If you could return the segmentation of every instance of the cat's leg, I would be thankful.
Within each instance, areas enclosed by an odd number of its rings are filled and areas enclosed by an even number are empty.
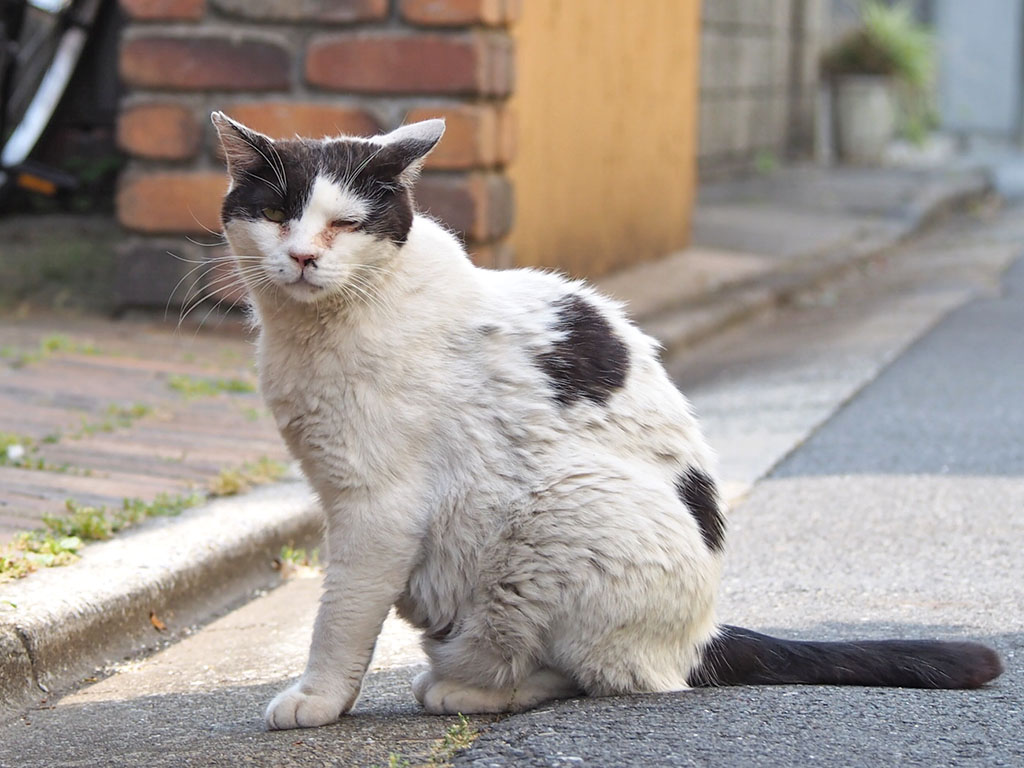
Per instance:
[[[352,707],[357,697],[381,627],[391,606],[404,588],[419,542],[406,513],[390,510],[385,504],[369,510],[344,509],[344,518],[328,516],[327,542],[330,558],[326,571],[324,590],[315,624],[307,667],[300,679],[270,702],[265,715],[267,726],[272,729],[320,726],[332,722]]]
[[[413,682],[414,695],[430,714],[479,714],[524,711],[550,700],[573,697],[581,693],[579,687],[567,678],[552,669],[545,668],[536,671],[514,687],[504,688],[487,688],[477,687],[455,680],[435,677],[432,671],[422,672]]]

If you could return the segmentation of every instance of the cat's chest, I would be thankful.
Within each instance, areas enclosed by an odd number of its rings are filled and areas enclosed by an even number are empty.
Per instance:
[[[388,467],[404,463],[415,433],[421,429],[412,414],[415,410],[407,386],[396,384],[394,373],[377,367],[345,365],[339,364],[340,354],[304,354],[300,351],[274,354],[272,350],[260,357],[260,379],[264,398],[290,450],[301,462],[311,481],[343,486],[372,484],[385,474]]]

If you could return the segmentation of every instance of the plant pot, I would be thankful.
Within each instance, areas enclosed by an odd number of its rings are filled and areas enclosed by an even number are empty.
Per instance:
[[[896,114],[893,82],[889,77],[861,75],[848,75],[837,78],[835,89],[835,107],[836,127],[839,156],[843,161],[856,164],[873,165],[881,164],[888,146],[894,137],[896,128]]]

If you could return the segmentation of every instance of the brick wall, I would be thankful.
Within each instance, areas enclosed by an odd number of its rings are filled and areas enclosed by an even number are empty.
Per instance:
[[[817,63],[821,47],[826,38],[829,0],[704,0],[702,11],[700,95],[699,173],[704,180],[753,170],[760,164],[810,156],[813,144],[815,95],[817,87]]]
[[[118,144],[130,159],[120,181],[115,208],[121,224],[132,234],[119,254],[118,291],[121,306],[164,304],[175,284],[198,262],[222,250],[193,245],[186,236],[214,243],[226,178],[209,115],[216,108],[273,137],[363,134],[392,129],[405,122],[443,115],[448,125],[444,141],[430,157],[417,188],[418,205],[460,232],[479,263],[506,266],[510,256],[502,241],[511,227],[514,197],[505,171],[514,150],[514,129],[507,101],[513,87],[513,49],[507,29],[519,12],[518,0],[119,0],[126,19],[118,66],[125,89],[117,125]],[[224,276],[214,269],[197,289],[213,290]],[[170,303],[186,301],[186,291],[178,289]]]

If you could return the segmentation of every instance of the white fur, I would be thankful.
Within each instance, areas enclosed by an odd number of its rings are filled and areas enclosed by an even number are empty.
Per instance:
[[[658,362],[656,344],[625,319],[620,307],[580,283],[533,270],[489,271],[473,267],[455,238],[432,220],[417,215],[404,248],[356,233],[341,234],[320,256],[323,284],[314,296],[293,294],[283,269],[289,248],[313,247],[320,223],[350,204],[319,187],[300,225],[276,241],[263,222],[230,221],[226,231],[237,254],[261,254],[269,281],[249,280],[261,330],[258,355],[262,391],[286,441],[324,504],[329,561],[307,669],[297,683],[270,702],[266,717],[270,728],[323,725],[353,706],[383,620],[392,605],[423,631],[432,670],[417,680],[415,694],[431,713],[519,710],[556,697],[684,689],[704,643],[715,633],[714,603],[721,558],[704,544],[697,524],[677,496],[674,485],[680,473],[693,465],[713,476],[712,458],[689,407]],[[602,406],[586,400],[560,406],[535,358],[560,340],[553,303],[568,293],[579,295],[598,308],[629,349],[630,367],[626,383]],[[445,641],[428,639],[451,625]]]

